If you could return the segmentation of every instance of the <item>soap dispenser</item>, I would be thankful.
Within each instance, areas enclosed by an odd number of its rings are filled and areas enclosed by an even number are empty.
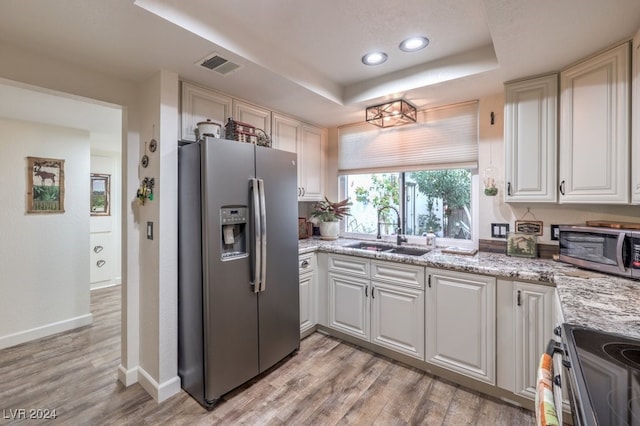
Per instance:
[[[434,249],[436,246],[436,236],[433,232],[432,228],[428,228],[430,229],[426,235],[426,246],[429,248]]]

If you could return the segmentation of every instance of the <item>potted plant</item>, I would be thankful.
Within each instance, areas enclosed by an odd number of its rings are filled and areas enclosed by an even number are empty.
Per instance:
[[[321,236],[322,239],[333,240],[338,238],[339,228],[339,221],[345,216],[350,215],[349,211],[352,204],[348,198],[338,202],[331,202],[326,196],[324,200],[314,204],[311,215],[319,220],[319,224]]]

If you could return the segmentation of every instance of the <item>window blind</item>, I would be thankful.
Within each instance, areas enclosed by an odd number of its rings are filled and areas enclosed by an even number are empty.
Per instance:
[[[478,168],[478,101],[473,101],[453,105],[423,110],[418,113],[418,123],[411,125],[407,125],[395,128],[382,129],[365,122],[351,125],[339,127],[338,165],[339,174],[375,173],[393,171],[404,171],[461,168]]]

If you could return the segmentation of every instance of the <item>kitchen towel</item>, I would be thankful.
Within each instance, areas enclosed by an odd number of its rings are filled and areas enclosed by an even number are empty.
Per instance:
[[[556,409],[554,401],[553,388],[553,348],[550,346],[541,358],[537,374],[537,382],[535,398],[535,404],[536,424],[539,426],[559,426]]]

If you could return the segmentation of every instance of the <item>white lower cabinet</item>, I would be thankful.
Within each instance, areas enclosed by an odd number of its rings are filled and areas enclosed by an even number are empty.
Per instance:
[[[554,304],[555,288],[550,286],[538,284],[504,280],[498,280],[498,287],[498,341],[498,386],[528,399],[534,399],[536,391],[537,371],[540,359],[553,335],[554,317]]]
[[[384,261],[372,261],[357,257],[338,255],[330,255],[328,261],[328,326],[341,332],[419,359],[424,359],[424,267]]]
[[[429,276],[427,292],[426,321],[426,361],[445,368],[487,383],[495,384],[495,350],[496,346],[495,327],[495,299],[496,279],[493,277],[457,272],[433,269],[426,269]]]
[[[401,286],[371,281],[371,342],[420,359],[424,359],[424,291]]]
[[[317,281],[315,267],[315,253],[304,254],[299,256],[299,287],[300,309],[300,331],[301,335],[313,329],[317,323]]]
[[[368,278],[351,276],[329,272],[329,326],[344,333],[369,341],[369,319],[370,313],[368,300],[369,282]]]

